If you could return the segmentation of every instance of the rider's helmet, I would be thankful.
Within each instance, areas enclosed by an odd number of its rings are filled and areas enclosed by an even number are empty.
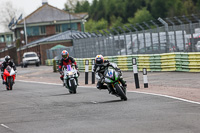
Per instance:
[[[61,54],[62,57],[65,61],[69,56],[69,55],[68,51],[64,50],[63,50]]]
[[[101,55],[97,55],[95,59],[95,63],[98,65],[103,65],[104,63],[104,57]]]
[[[10,56],[8,54],[6,57],[5,55],[5,60],[7,63],[10,62]]]

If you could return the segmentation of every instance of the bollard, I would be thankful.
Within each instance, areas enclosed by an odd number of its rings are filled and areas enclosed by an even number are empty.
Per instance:
[[[140,88],[139,83],[138,72],[137,67],[136,58],[132,58],[133,70],[135,82],[136,89],[139,88]]]
[[[89,64],[89,60],[85,60],[85,84],[88,84],[88,76]]]
[[[148,88],[148,82],[147,73],[147,69],[145,68],[143,68],[143,78],[144,84],[144,88]]]
[[[53,72],[57,72],[57,67],[56,60],[53,59]]]
[[[94,69],[95,61],[95,59],[92,59],[92,84],[95,84],[95,73],[93,69]]]

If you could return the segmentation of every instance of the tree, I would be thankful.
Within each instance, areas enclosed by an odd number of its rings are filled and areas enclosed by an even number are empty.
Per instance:
[[[84,0],[67,0],[65,4],[63,5],[65,6],[64,10],[67,11],[69,10],[74,11],[76,7],[77,3],[82,1]]]
[[[2,6],[0,10],[1,14],[0,15],[1,20],[0,18],[0,25],[1,25],[3,30],[5,31],[9,31],[9,30],[8,26],[12,19],[14,18],[14,20],[17,20],[21,13],[22,13],[21,11],[14,8],[11,2],[8,1],[4,3],[0,6]]]
[[[74,10],[75,13],[86,12],[88,12],[90,7],[90,5],[88,1],[84,1],[80,2],[78,1]]]
[[[195,9],[194,6],[195,8],[193,1],[191,0],[185,0],[184,3],[184,9],[185,9],[183,14],[188,15],[193,14],[191,13],[195,13]]]
[[[122,18],[121,17],[117,17],[117,19],[115,16],[111,16],[110,21],[111,19],[111,24],[110,28],[117,28],[118,26],[122,26],[123,25],[122,20]]]
[[[94,21],[91,19],[85,24],[85,28],[87,32],[91,32],[99,30],[106,29],[108,28],[108,22],[104,19],[102,19],[98,21]]]
[[[167,5],[166,4],[167,0],[153,0],[151,3],[151,14],[152,14],[154,18],[159,18],[160,17],[164,18],[167,17],[167,10],[168,12]]]
[[[134,18],[130,18],[128,19],[129,23],[135,24],[136,23],[140,23],[151,20],[153,18],[149,11],[145,8],[142,9],[137,11],[134,15],[135,17]]]

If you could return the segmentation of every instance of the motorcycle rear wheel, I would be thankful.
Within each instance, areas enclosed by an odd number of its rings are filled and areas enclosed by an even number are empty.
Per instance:
[[[118,95],[120,96],[121,100],[122,100],[126,101],[127,99],[126,95],[122,89],[119,85],[120,84],[117,84],[113,87],[115,87]]]

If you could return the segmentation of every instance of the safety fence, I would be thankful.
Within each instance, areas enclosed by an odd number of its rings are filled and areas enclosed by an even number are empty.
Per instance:
[[[109,61],[117,64],[119,68],[123,71],[133,71],[132,58],[136,58],[137,62],[138,70],[141,71],[145,68],[148,70],[146,71],[175,71],[194,72],[200,72],[200,52],[182,53],[177,52],[177,53],[154,54],[136,55],[116,56],[109,56],[105,57],[105,60],[109,60]],[[75,58],[76,61],[78,65],[80,71],[85,71],[85,60],[89,60],[89,71],[91,71],[92,65],[92,59],[95,59],[93,58]],[[46,65],[54,65],[54,69],[56,69],[55,65],[59,62],[52,59],[50,60],[46,60]],[[52,62],[54,61],[55,63]]]

